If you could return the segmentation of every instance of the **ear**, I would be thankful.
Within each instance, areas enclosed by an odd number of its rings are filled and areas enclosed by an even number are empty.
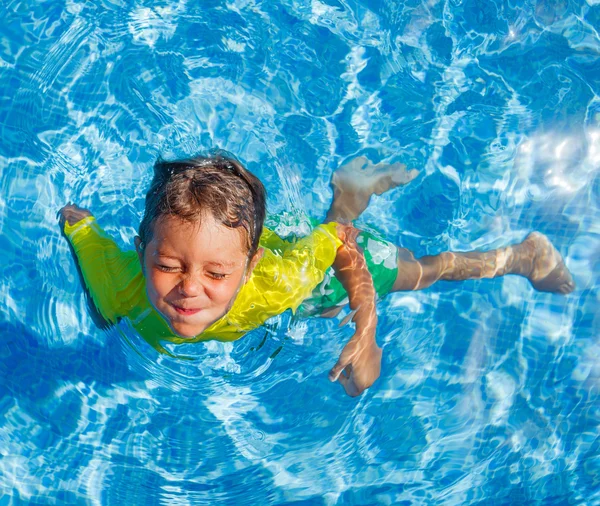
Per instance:
[[[138,256],[142,270],[142,273],[145,274],[144,252],[143,244],[140,237],[139,236],[135,236],[134,241],[135,246]]]
[[[245,282],[247,282],[251,275],[254,269],[259,262],[263,256],[264,252],[264,248],[260,247],[253,256],[249,263],[245,279]]]

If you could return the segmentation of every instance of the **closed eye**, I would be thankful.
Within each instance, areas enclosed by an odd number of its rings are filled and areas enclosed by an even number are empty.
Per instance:
[[[208,275],[212,278],[216,280],[221,280],[226,278],[227,276],[227,274],[223,273],[212,272],[208,272]]]
[[[175,272],[180,269],[178,268],[180,267],[174,267],[157,264],[157,268],[161,271],[166,272]]]

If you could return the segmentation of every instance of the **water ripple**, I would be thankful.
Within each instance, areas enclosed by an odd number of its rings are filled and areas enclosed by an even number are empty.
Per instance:
[[[351,503],[420,504],[595,503],[600,500],[598,401],[600,362],[598,299],[600,236],[600,162],[598,61],[600,8],[595,3],[538,1],[524,6],[498,0],[426,3],[317,0],[271,3],[252,0],[147,2],[142,0],[88,2],[53,0],[37,5],[8,1],[0,48],[0,246],[5,258],[0,279],[0,444],[0,485],[10,503],[220,504]],[[326,376],[353,330],[337,326],[341,320],[299,320],[285,314],[235,343],[210,343],[171,347],[172,356],[158,354],[125,322],[105,332],[95,328],[69,250],[57,226],[56,211],[69,200],[90,208],[121,247],[131,249],[154,159],[181,156],[216,147],[232,150],[267,184],[270,211],[321,218],[330,203],[331,170],[357,154],[388,162],[400,161],[422,172],[411,185],[374,198],[360,222],[421,255],[448,250],[488,249],[519,241],[534,227],[552,237],[574,274],[579,290],[567,298],[537,293],[522,278],[444,283],[423,291],[391,295],[379,304],[378,343],[385,349],[381,379],[359,399],[350,399]]]

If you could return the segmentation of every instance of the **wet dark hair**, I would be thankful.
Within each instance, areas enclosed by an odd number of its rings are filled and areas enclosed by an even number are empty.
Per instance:
[[[250,257],[257,251],[266,213],[266,194],[263,184],[237,160],[227,153],[219,151],[206,156],[199,156],[189,159],[173,161],[157,160],[154,166],[154,176],[149,190],[146,196],[144,215],[139,227],[139,235],[143,244],[147,244],[152,240],[154,223],[163,216],[172,216],[188,222],[200,222],[208,214],[212,215],[217,222],[234,229],[241,227],[245,230],[245,241]]]

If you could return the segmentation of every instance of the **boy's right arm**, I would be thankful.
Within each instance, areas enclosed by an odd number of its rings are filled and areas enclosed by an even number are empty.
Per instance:
[[[59,210],[60,219],[59,222],[62,230],[64,230],[65,223],[68,223],[68,225],[72,226],[87,217],[91,217],[92,213],[88,210],[84,209],[72,204],[68,204]]]
[[[113,324],[121,317],[126,316],[140,303],[140,294],[143,294],[143,278],[137,255],[134,251],[123,252],[112,239],[105,234],[96,222],[91,212],[74,205],[67,205],[59,211],[61,228],[71,247],[87,292],[90,296],[97,311],[104,321],[96,322]]]

